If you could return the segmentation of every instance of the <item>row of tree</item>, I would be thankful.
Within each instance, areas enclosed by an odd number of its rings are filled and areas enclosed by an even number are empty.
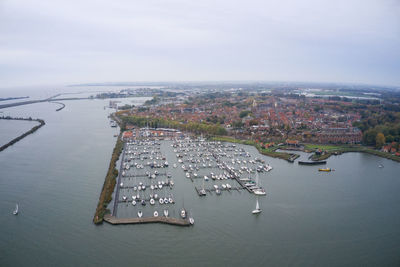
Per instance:
[[[185,131],[192,132],[197,134],[216,135],[226,135],[227,133],[225,128],[218,124],[211,124],[195,122],[187,122],[187,123],[170,120],[162,118],[158,118],[154,117],[150,118],[138,116],[125,116],[121,118],[123,123],[123,128],[125,128],[126,124],[131,124],[140,127],[161,128],[170,128],[177,129],[181,131]]]

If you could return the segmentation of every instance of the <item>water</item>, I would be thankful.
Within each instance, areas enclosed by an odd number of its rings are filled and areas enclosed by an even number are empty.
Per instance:
[[[178,204],[184,199],[185,207],[193,212],[196,226],[184,228],[160,224],[113,226],[106,224],[95,226],[92,220],[114,145],[117,129],[109,127],[107,100],[65,101],[66,108],[56,113],[57,104],[43,103],[4,109],[9,115],[45,118],[46,124],[40,130],[0,153],[0,266],[128,266],[137,265],[152,266],[156,265],[173,266],[215,266],[220,265],[245,266],[398,266],[400,262],[400,193],[399,163],[360,153],[350,153],[330,158],[327,166],[337,170],[330,173],[317,172],[318,166],[301,166],[277,159],[260,156],[275,168],[270,172],[260,175],[261,182],[267,189],[267,196],[259,199],[262,212],[258,217],[251,214],[255,206],[255,197],[244,191],[209,195],[203,199],[197,196],[192,182],[184,177],[174,177]],[[20,205],[20,215],[11,215],[17,201]],[[254,157],[257,153],[253,147],[245,147]],[[171,167],[176,161],[176,157],[167,158]],[[385,168],[377,168],[381,162]]]
[[[39,123],[35,121],[15,120],[0,120],[0,146],[5,144],[7,143],[18,136],[19,136],[30,130],[30,129],[35,126],[40,124]]]

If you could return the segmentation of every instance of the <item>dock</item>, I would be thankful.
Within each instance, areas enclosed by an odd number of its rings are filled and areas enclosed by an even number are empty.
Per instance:
[[[325,164],[328,162],[324,161],[299,161],[298,164],[301,165],[320,165]]]
[[[232,191],[237,191],[239,192],[241,190],[246,189],[242,187],[230,187],[232,188],[227,189],[229,188],[219,188],[220,192],[225,191],[231,192]],[[216,189],[214,188],[205,188],[204,190],[209,193],[216,191]],[[199,188],[195,186],[195,189],[197,193],[199,196],[203,196],[200,192],[200,190],[203,188]]]
[[[157,217],[135,218],[116,218],[116,217],[109,214],[104,215],[104,221],[105,221],[113,225],[128,224],[135,224],[156,223],[161,223],[179,226],[189,226],[191,225],[188,220],[181,219],[169,217],[159,216],[161,217]]]
[[[135,174],[131,175],[126,175],[121,177],[124,178],[133,178],[137,177],[144,178],[149,177],[149,175],[145,174]],[[160,173],[155,176],[167,176],[167,175],[166,171],[165,173]],[[122,170],[123,172],[123,169]]]

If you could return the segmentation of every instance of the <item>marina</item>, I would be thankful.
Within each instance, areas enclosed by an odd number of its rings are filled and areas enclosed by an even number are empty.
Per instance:
[[[233,144],[211,141],[207,141],[203,138],[184,135],[178,138],[160,138],[151,135],[149,128],[142,128],[127,134],[123,132],[122,136],[130,136],[124,143],[122,155],[119,161],[119,168],[111,214],[103,219],[112,224],[132,224],[152,222],[158,222],[184,226],[194,224],[194,216],[188,216],[188,212],[184,205],[184,192],[175,190],[175,184],[182,183],[184,178],[190,180],[193,184],[194,189],[199,197],[215,195],[220,196],[224,194],[244,191],[259,196],[267,195],[259,180],[259,174],[271,172],[272,166],[257,158],[253,159],[249,152]]]

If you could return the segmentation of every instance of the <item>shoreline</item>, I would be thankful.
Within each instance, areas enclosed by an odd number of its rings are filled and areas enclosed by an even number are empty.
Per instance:
[[[259,153],[268,156],[275,158],[278,158],[286,160],[289,162],[295,162],[293,161],[299,157],[301,156],[295,153],[278,152],[274,151],[280,148],[268,149],[262,148],[260,145],[255,142],[251,140],[244,140],[238,139],[231,137],[217,136],[213,136],[215,137],[211,137],[211,140],[216,141],[227,142],[236,143],[253,146],[257,149]]]
[[[112,199],[112,194],[114,190],[116,183],[116,179],[118,175],[118,172],[116,164],[119,159],[121,153],[123,148],[123,143],[121,139],[121,132],[120,132],[113,150],[109,166],[102,189],[100,195],[96,210],[92,221],[96,224],[101,224],[103,221],[105,215],[110,213],[110,210],[106,208],[111,201]]]

